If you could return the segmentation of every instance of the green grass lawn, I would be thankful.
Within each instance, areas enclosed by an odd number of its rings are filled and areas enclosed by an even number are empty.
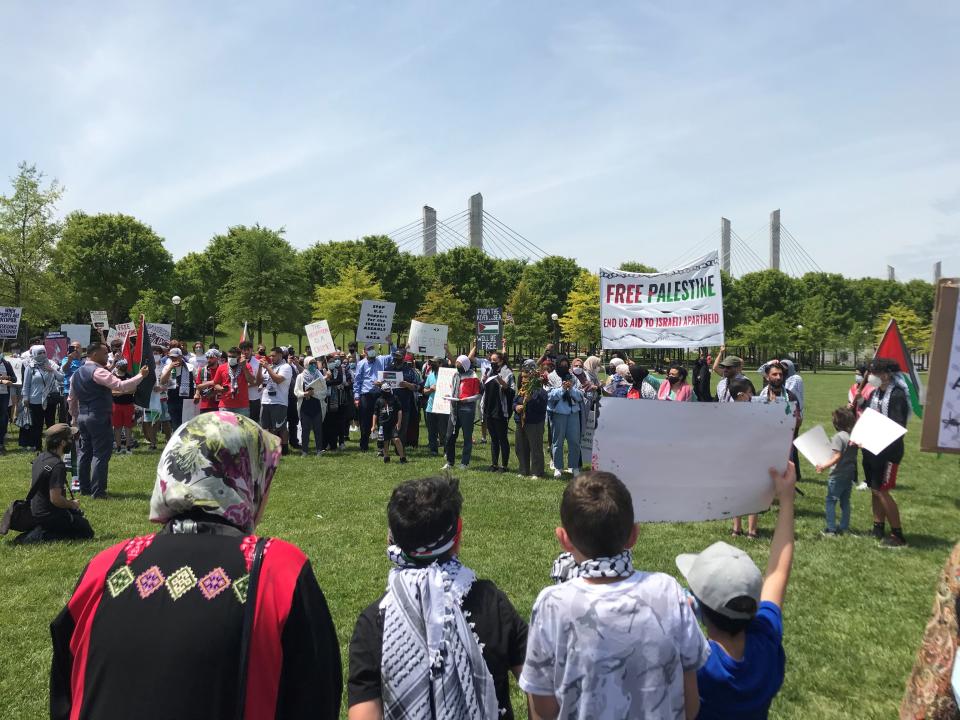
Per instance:
[[[787,678],[771,714],[774,718],[894,718],[932,602],[935,580],[950,548],[958,540],[956,491],[958,460],[918,452],[920,424],[913,420],[907,438],[907,451],[897,493],[910,548],[884,551],[867,534],[871,525],[869,493],[853,492],[853,526],[862,536],[822,539],[825,480],[804,463],[803,493],[797,508],[797,553],[785,609]],[[276,477],[260,532],[298,543],[310,557],[333,612],[345,662],[348,642],[357,614],[383,591],[389,564],[385,557],[385,507],[390,491],[399,481],[437,472],[442,462],[415,451],[408,466],[378,464],[374,455],[361,456],[354,445],[337,456],[285,459]],[[158,454],[143,453],[111,461],[111,491],[117,499],[84,505],[98,536],[91,542],[20,548],[0,540],[0,642],[5,659],[0,670],[0,694],[3,718],[39,718],[47,715],[47,684],[50,653],[48,622],[61,610],[87,560],[99,550],[128,537],[156,529],[146,519]],[[527,618],[538,591],[549,581],[548,572],[558,548],[553,534],[563,482],[468,471],[461,474],[465,499],[463,558],[478,574],[495,580]],[[636,567],[678,575],[672,559],[680,552],[699,551],[718,539],[731,540],[726,522],[643,526],[635,552]],[[844,402],[852,373],[806,375],[808,405],[804,428],[821,422],[831,434],[830,411]],[[27,492],[30,456],[13,453],[0,459],[0,497],[5,503]],[[736,540],[764,568],[774,517],[762,515],[760,541]],[[475,466],[488,464],[487,445],[475,448]],[[518,693],[514,705],[525,716]]]

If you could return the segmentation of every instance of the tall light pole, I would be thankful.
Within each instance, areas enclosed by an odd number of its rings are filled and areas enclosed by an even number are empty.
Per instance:
[[[179,339],[177,334],[179,329],[179,318],[180,306],[182,302],[182,298],[178,295],[175,295],[170,299],[175,308],[175,316],[173,329],[170,337]]]
[[[555,352],[560,353],[560,330],[558,322],[559,318],[558,313],[551,313],[551,319],[553,323],[554,337],[554,342]]]
[[[211,324],[212,339],[211,343],[211,347],[216,344],[216,317],[217,316],[213,315],[208,318],[208,320]]]

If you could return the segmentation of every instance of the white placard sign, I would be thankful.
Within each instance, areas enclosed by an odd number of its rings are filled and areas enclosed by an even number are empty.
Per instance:
[[[448,326],[443,324],[429,324],[412,319],[407,342],[407,349],[414,354],[433,356],[446,356],[445,347],[448,335]]]
[[[902,426],[881,413],[871,408],[867,408],[857,421],[851,433],[851,442],[856,444],[874,454],[878,454],[899,438],[906,434],[907,430]]]
[[[753,403],[685,403],[648,401],[619,398],[604,398],[593,442],[593,468],[615,473],[632,493],[636,521],[641,522],[703,521],[755,513],[768,509],[774,497],[774,487],[768,472],[771,467],[785,470],[789,457],[795,421],[792,413],[784,414],[782,405]]]
[[[91,326],[88,324],[61,324],[61,330],[68,338],[72,342],[79,342],[82,348],[86,348],[90,343],[91,335]]]
[[[687,348],[722,345],[724,341],[724,326],[719,254],[715,251],[685,266],[660,273],[633,273],[603,268],[599,270],[600,288],[602,345],[603,349],[623,349],[652,347]]]
[[[147,323],[147,333],[150,339],[151,347],[157,347],[168,348],[170,344],[172,327],[170,324],[163,324]]]
[[[403,373],[400,371],[378,371],[378,382],[388,382],[395,386],[398,383],[403,381]]]
[[[363,345],[369,343],[389,343],[392,330],[392,325],[396,304],[391,302],[376,300],[363,300],[356,337],[358,344]]]
[[[434,398],[432,409],[433,413],[438,414],[449,415],[451,408],[451,403],[447,398],[451,395],[452,391],[453,381],[457,373],[455,368],[441,367],[437,373],[437,383],[435,387]]]
[[[797,437],[794,441],[794,445],[801,454],[814,466],[823,465],[832,460],[834,452],[829,439],[822,425],[817,425]]]
[[[118,336],[123,342],[129,337],[136,334],[135,324],[132,321],[127,323],[121,323],[116,325],[115,329],[117,338]]]
[[[312,353],[314,357],[324,357],[336,351],[336,347],[332,337],[327,320],[321,320],[305,326],[305,330]]]
[[[22,308],[18,307],[0,307],[0,338],[7,339],[17,338],[22,312]]]
[[[109,327],[107,311],[91,311],[90,313],[91,323],[96,330],[107,330]]]

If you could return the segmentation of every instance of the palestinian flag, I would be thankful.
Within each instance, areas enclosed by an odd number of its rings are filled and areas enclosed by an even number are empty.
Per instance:
[[[886,358],[896,361],[901,369],[900,377],[905,382],[913,412],[918,417],[922,417],[922,406],[920,401],[922,386],[895,319],[891,318],[876,351],[874,358]]]
[[[138,386],[134,394],[134,402],[138,407],[149,408],[153,388],[157,380],[150,340],[146,325],[144,316],[140,315],[135,346],[132,349],[129,340],[125,342],[124,351],[124,358],[127,362],[128,376],[132,376],[140,372],[141,367],[145,364],[150,368],[150,372]]]

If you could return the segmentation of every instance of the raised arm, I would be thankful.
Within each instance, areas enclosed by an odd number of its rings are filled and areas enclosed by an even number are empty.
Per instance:
[[[722,372],[719,367],[725,352],[725,345],[721,345],[719,350],[714,360],[713,365],[711,369],[714,374],[722,375]]]
[[[794,502],[796,490],[796,469],[793,463],[788,463],[786,471],[782,473],[771,468],[770,475],[775,485],[776,493],[780,505],[761,595],[761,601],[769,601],[782,608],[793,561],[794,547]]]

